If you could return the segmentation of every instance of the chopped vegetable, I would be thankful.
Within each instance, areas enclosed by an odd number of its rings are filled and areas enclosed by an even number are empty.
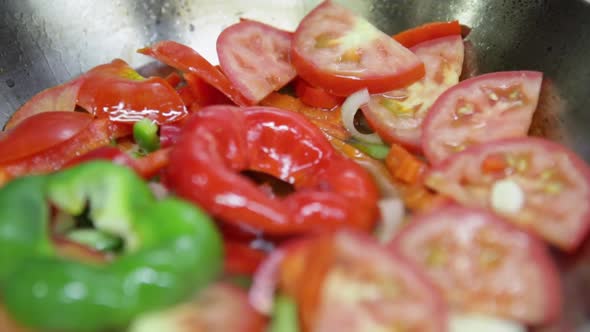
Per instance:
[[[385,159],[385,163],[389,171],[390,171],[394,178],[408,184],[417,184],[421,179],[423,174],[426,170],[426,164],[399,145],[393,144]]]
[[[353,137],[363,142],[378,144],[383,143],[376,133],[368,134],[364,134],[358,131],[356,128],[354,119],[356,114],[362,106],[368,103],[370,97],[368,91],[365,89],[356,92],[352,94],[346,99],[342,105],[342,121],[344,125]]]
[[[176,194],[204,207],[208,212],[225,222],[240,226],[246,225],[252,229],[273,235],[301,234],[337,229],[343,227],[370,231],[377,218],[377,189],[368,174],[359,166],[335,152],[320,130],[296,113],[265,107],[240,108],[229,106],[212,106],[195,113],[185,124],[183,135],[171,153],[167,179],[167,183]],[[297,187],[295,192],[280,200],[261,191],[248,179],[237,173],[243,170],[262,171]]]
[[[272,316],[272,320],[269,328],[266,332],[300,332],[297,311],[297,306],[294,300],[284,295],[278,295],[275,300]]]
[[[0,255],[0,289],[8,312],[19,321],[31,327],[47,330],[93,331],[123,326],[141,312],[158,309],[184,298],[188,292],[201,288],[218,275],[221,268],[221,239],[210,219],[197,208],[187,203],[171,198],[156,203],[148,187],[130,169],[99,161],[81,165],[44,177],[24,177],[9,183],[0,192],[0,241],[4,252],[10,255]],[[88,203],[93,224],[98,230],[123,238],[125,254],[109,265],[97,266],[57,257],[48,233],[49,214],[47,201],[60,210],[75,215],[82,214]]]
[[[133,124],[133,135],[134,139],[139,145],[143,149],[148,152],[152,152],[158,149],[160,144],[159,140],[158,131],[158,125],[151,120],[147,119],[143,119]]]

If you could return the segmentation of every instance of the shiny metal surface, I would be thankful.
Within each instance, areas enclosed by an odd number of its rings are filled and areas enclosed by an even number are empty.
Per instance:
[[[319,0],[253,0],[249,1],[173,0],[0,0],[0,126],[23,103],[40,90],[65,81],[94,66],[120,57],[137,67],[145,65],[151,60],[134,52],[138,48],[159,39],[171,39],[190,44],[215,63],[215,38],[222,28],[236,21],[241,16],[257,19],[292,30],[299,19]],[[584,0],[356,0],[343,2],[368,18],[388,34],[429,21],[458,19],[472,29],[469,37],[467,74],[516,69],[540,70],[546,74],[540,111],[535,121],[535,132],[563,141],[590,162],[590,23],[590,0]],[[586,265],[578,264],[579,258],[568,257],[564,269],[571,270],[566,276],[566,320],[582,332],[582,322],[589,316],[590,274]]]

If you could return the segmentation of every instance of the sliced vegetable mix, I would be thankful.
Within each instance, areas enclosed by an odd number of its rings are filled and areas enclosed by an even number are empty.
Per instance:
[[[590,232],[590,167],[565,146],[539,138],[526,137],[540,96],[543,73],[532,71],[492,72],[460,81],[464,55],[463,29],[458,21],[433,22],[389,36],[352,11],[329,0],[312,10],[292,33],[246,18],[222,30],[216,44],[220,66],[215,66],[199,54],[202,50],[165,39],[137,51],[169,66],[165,76],[143,77],[120,58],[95,67],[66,83],[40,92],[16,111],[0,135],[0,324],[1,332],[121,332],[170,332],[441,331],[530,331],[560,322],[567,307],[556,262],[546,246],[558,247],[562,258],[580,248]]]

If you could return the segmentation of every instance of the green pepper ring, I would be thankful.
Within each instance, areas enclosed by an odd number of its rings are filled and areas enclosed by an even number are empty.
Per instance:
[[[160,309],[184,299],[216,277],[222,268],[222,245],[221,238],[210,218],[193,205],[173,198],[156,202],[146,184],[129,169],[106,162],[96,161],[77,166],[51,175],[25,177],[13,181],[0,190],[0,293],[1,299],[12,317],[28,326],[46,331],[92,331],[124,326],[140,313]],[[103,266],[68,260],[57,256],[49,236],[48,225],[50,210],[47,200],[54,206],[73,215],[80,215],[90,203],[90,216],[96,228],[124,238],[126,253],[110,264]]]

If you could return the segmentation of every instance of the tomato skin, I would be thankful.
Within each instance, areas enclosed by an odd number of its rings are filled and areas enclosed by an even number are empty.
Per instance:
[[[181,71],[187,73],[192,73],[203,79],[209,84],[218,89],[235,103],[241,106],[249,106],[253,104],[241,94],[221,71],[210,63],[196,51],[185,45],[172,41],[161,41],[149,47],[138,50],[139,53],[153,57],[164,63]]]
[[[514,71],[489,73],[465,80],[445,91],[431,107],[422,124],[422,150],[429,161],[434,164],[439,163],[447,157],[472,145],[505,138],[526,136],[532,121],[532,117],[538,103],[542,80],[542,73],[531,71]]]
[[[27,118],[42,112],[53,111],[74,111],[79,90],[83,82],[83,78],[79,78],[70,82],[44,90],[34,96],[16,111],[7,122],[5,126],[5,130],[13,128]]]
[[[0,140],[0,150],[2,153],[0,156],[0,164],[5,164],[35,154],[59,144],[71,138],[87,127],[92,122],[92,116],[86,113],[74,112],[66,112],[46,112],[38,113],[26,118],[15,127],[4,135]]]
[[[394,39],[404,46],[409,48],[426,41],[453,35],[461,35],[462,30],[461,26],[457,20],[453,21],[447,22],[432,22],[403,31],[393,36]]]
[[[8,162],[0,165],[0,185],[16,177],[33,174],[44,174],[61,169],[69,160],[99,147],[109,145],[112,138],[116,138],[120,135],[127,135],[129,134],[124,127],[113,126],[107,119],[94,119],[86,128],[70,138],[60,143],[31,155],[24,158]]]
[[[172,86],[164,78],[156,77],[144,79],[140,76],[123,60],[117,59],[110,63],[95,67],[84,75],[84,82],[80,89],[78,97],[78,104],[97,117],[106,117],[115,122],[135,122],[143,118],[150,118],[159,124],[178,121],[188,114],[183,102]]]
[[[416,54],[425,65],[426,73],[424,78],[402,89],[390,91],[382,95],[372,95],[368,104],[361,109],[367,120],[383,140],[389,143],[400,143],[406,148],[418,153],[422,153],[422,132],[423,122],[431,107],[436,101],[439,96],[449,88],[458,83],[462,68],[464,55],[463,41],[460,35],[452,35],[444,37],[425,41],[413,46],[410,50]]]
[[[571,252],[578,248],[590,231],[590,207],[586,203],[590,198],[590,167],[573,152],[558,144],[541,138],[524,137],[522,138],[510,138],[476,145],[456,154],[430,169],[425,175],[425,184],[434,190],[466,206],[491,209],[518,227],[541,237],[562,250]],[[492,186],[495,181],[510,179],[517,182],[524,194],[524,206],[519,212],[509,213],[494,210],[490,200]],[[486,175],[483,168],[491,156],[496,157],[502,155],[519,160],[519,155],[526,159],[526,170],[518,171],[514,165],[501,172]],[[564,186],[559,193],[546,192],[545,181],[553,182],[553,178]],[[555,174],[547,180],[543,180],[545,170]],[[478,188],[478,194],[474,196],[471,187]]]
[[[370,230],[377,216],[377,191],[368,174],[353,162],[337,155],[319,129],[308,122],[298,114],[273,108],[257,107],[242,109],[229,106],[211,106],[196,113],[187,121],[178,144],[173,148],[167,178],[170,186],[177,194],[202,206],[212,214],[224,221],[238,225],[246,225],[272,235],[288,235],[322,231],[343,227],[349,227]],[[237,173],[244,170],[257,171],[272,175],[295,186],[296,192],[280,200],[266,195],[249,180]]]
[[[217,89],[198,76],[192,73],[185,73],[184,77],[187,83],[187,85],[195,100],[199,105],[200,107],[204,107],[217,104],[232,104],[232,101]]]
[[[424,76],[424,66],[411,52],[389,37],[349,10],[330,1],[325,1],[309,13],[300,23],[295,33],[291,50],[291,61],[300,76],[313,85],[320,87],[337,96],[347,96],[366,87],[371,93],[380,93],[403,87],[412,83]]]
[[[301,79],[298,79],[296,83],[296,92],[301,101],[309,106],[322,108],[331,109],[341,104],[344,100],[344,98],[332,95],[320,88],[312,86],[308,83]]]
[[[443,292],[455,310],[496,316],[535,325],[552,322],[560,316],[562,303],[559,273],[544,244],[533,237],[515,228],[487,211],[462,207],[455,205],[447,205],[418,216],[396,235],[389,245],[392,250],[398,250],[424,270]]]
[[[241,19],[241,21],[224,29],[218,37],[216,45],[220,66],[225,74],[232,83],[252,104],[256,104],[273,91],[277,91],[291,81],[297,74],[289,60],[289,52],[291,45],[292,33],[278,29],[272,26],[257,21]]]

